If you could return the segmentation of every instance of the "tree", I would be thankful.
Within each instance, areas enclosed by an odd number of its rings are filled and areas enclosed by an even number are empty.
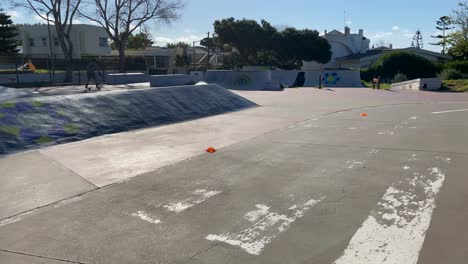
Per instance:
[[[188,43],[182,42],[179,42],[175,43],[168,43],[166,44],[166,48],[181,48],[185,49],[189,47],[190,45]]]
[[[317,31],[308,29],[300,30],[291,27],[285,28],[279,31],[264,19],[260,24],[253,20],[235,20],[233,17],[219,21],[215,21],[214,26],[217,37],[213,41],[213,45],[224,47],[232,47],[238,55],[235,61],[240,64],[251,65],[270,65],[289,69],[298,68],[302,65],[302,61],[316,61],[321,63],[325,63],[329,61],[331,57],[331,47],[327,40],[320,37]]]
[[[457,26],[456,31],[449,35],[449,40],[451,47],[449,50],[449,54],[453,56],[455,59],[468,60],[468,6],[467,2],[457,4],[459,9],[454,10],[451,19],[453,25]]]
[[[430,61],[423,57],[416,54],[412,52],[404,51],[392,51],[385,54],[370,67],[369,71],[375,76],[380,76],[384,79],[391,80],[399,73],[404,74],[410,79],[421,78],[428,78],[435,77],[437,72],[436,66]]]
[[[13,26],[13,22],[10,18],[10,16],[2,12],[3,10],[0,9],[0,54],[2,54],[17,53],[18,51],[16,43],[16,41],[12,39],[14,37],[18,35],[17,31],[15,26]]]
[[[74,46],[70,36],[73,26],[73,21],[81,4],[81,0],[13,0],[13,5],[31,10],[35,13],[42,19],[51,23],[55,29],[59,45],[64,55],[64,59],[66,67],[66,74],[65,81],[72,81],[73,63],[73,50]],[[50,17],[46,15],[50,13]]]
[[[115,44],[115,46],[119,53],[120,71],[124,73],[126,60],[125,55],[125,49],[130,36],[137,29],[143,26],[150,21],[170,23],[172,21],[176,20],[179,16],[178,12],[183,8],[182,0],[92,0],[91,5],[80,10],[96,10],[93,12],[80,11],[81,16],[97,23],[105,29],[111,39]]]
[[[433,45],[442,46],[442,54],[446,54],[446,48],[449,43],[449,38],[447,34],[446,33],[447,31],[452,29],[455,27],[451,27],[452,21],[451,23],[451,18],[447,16],[442,16],[436,21],[437,27],[436,25],[436,29],[442,32],[442,35],[430,36],[436,39],[438,39],[438,42],[434,43],[430,43],[430,45]]]
[[[146,47],[150,47],[154,44],[154,40],[153,42],[149,33],[145,32],[140,32],[142,33],[133,34],[129,36],[127,44],[127,48],[130,49],[145,49]]]
[[[420,29],[418,29],[413,37],[413,40],[411,46],[418,49],[422,49],[424,45],[423,42],[423,38],[422,33]]]

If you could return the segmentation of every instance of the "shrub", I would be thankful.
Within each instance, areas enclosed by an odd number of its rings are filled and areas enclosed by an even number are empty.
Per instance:
[[[392,83],[395,83],[407,81],[408,79],[407,75],[406,75],[402,73],[397,73],[399,74],[396,74],[392,80]]]
[[[409,79],[424,78],[429,78],[436,77],[437,71],[435,64],[423,57],[413,53],[405,51],[394,51],[387,53],[374,63],[369,70],[375,72],[375,74],[380,76],[384,79],[390,80],[399,73],[405,74]]]
[[[439,75],[440,78],[444,80],[455,80],[464,79],[464,74],[458,70],[449,68],[448,69],[444,69]]]
[[[458,71],[463,74],[468,74],[468,61],[466,60],[462,60],[464,61],[453,61],[449,62],[444,65],[444,69],[452,69]]]

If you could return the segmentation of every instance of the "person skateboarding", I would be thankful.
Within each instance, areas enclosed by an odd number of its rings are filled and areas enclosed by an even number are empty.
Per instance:
[[[91,91],[91,88],[88,87],[90,81],[93,80],[96,86],[96,90],[101,90],[101,87],[99,83],[98,76],[98,71],[97,60],[95,59],[94,58],[91,62],[86,65],[87,77],[87,81],[85,87],[85,92],[87,92]]]

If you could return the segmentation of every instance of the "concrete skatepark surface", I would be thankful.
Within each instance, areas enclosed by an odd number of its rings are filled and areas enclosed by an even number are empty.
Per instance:
[[[187,86],[119,91],[51,97],[36,97],[32,99],[17,99],[0,101],[0,155],[20,150],[33,148],[43,145],[77,141],[92,137],[147,127],[150,127],[239,110],[254,106],[255,104],[217,85],[204,85],[200,86]]]
[[[236,93],[261,106],[245,110],[162,127],[120,133],[3,157],[0,163],[3,187],[0,227],[0,263],[325,263],[464,263],[468,257],[466,247],[468,236],[466,206],[468,199],[466,171],[468,158],[466,135],[468,124],[468,95],[462,94],[404,91],[378,91],[367,89],[336,89],[330,90],[304,89],[288,89],[281,93],[257,91],[240,91]],[[219,150],[214,154],[203,153],[209,145]],[[19,188],[35,196],[17,195]],[[43,164],[41,170],[35,170],[38,163]],[[369,117],[360,117],[365,111]]]

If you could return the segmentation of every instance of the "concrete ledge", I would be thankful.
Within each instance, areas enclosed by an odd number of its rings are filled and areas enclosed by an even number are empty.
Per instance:
[[[392,89],[403,89],[422,90],[437,90],[441,89],[442,85],[442,82],[440,78],[419,78],[421,79],[416,79],[403,82],[395,83],[391,85]]]
[[[149,79],[147,74],[141,73],[112,73],[110,74],[106,74],[106,78],[105,79],[107,84],[116,85],[122,84],[126,84],[141,83],[148,82]]]
[[[180,74],[174,74],[170,75],[153,75],[149,76],[150,86],[153,87],[164,87],[177,86],[194,84],[190,75]]]

